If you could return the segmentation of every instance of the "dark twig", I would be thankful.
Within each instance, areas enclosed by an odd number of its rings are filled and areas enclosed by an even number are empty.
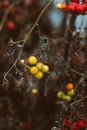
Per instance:
[[[67,33],[67,39],[66,37],[65,47],[64,60],[67,61],[67,68],[69,64],[70,49],[71,51],[70,46],[71,48],[72,37],[72,33],[74,29],[74,27],[76,16],[77,15],[73,14],[71,16],[70,23]]]

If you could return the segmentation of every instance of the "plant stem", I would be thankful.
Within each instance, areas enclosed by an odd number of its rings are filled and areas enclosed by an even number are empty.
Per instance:
[[[67,33],[67,39],[66,37],[65,47],[64,60],[68,62],[66,63],[69,64],[68,58],[69,59],[70,52],[71,48],[70,50],[72,39],[72,34],[74,27],[76,16],[77,15],[73,14],[71,16],[70,23]]]

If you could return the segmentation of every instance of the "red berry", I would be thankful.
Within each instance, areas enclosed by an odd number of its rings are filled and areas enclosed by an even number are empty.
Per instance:
[[[72,12],[76,11],[75,10],[75,6],[73,4],[69,4],[68,6],[68,10]]]
[[[72,125],[72,130],[78,130],[78,125],[75,121]]]
[[[61,130],[66,130],[66,128],[61,128]]]
[[[7,8],[9,6],[9,2],[7,1],[6,1],[2,3],[1,6],[3,8]]]
[[[87,11],[87,4],[83,3],[82,6],[83,4],[84,11]]]
[[[68,119],[64,119],[64,122],[63,122],[65,126],[69,125],[70,121]]]
[[[83,3],[87,3],[87,0],[82,0]]]
[[[75,7],[75,9],[78,5],[78,4],[74,2],[72,3]]]
[[[6,26],[7,29],[10,30],[14,30],[15,29],[15,25],[13,21],[7,21]]]
[[[71,0],[72,2],[79,3],[79,0]]]
[[[76,11],[79,13],[83,13],[85,10],[84,6],[82,5],[84,4],[80,4],[76,7]]]
[[[81,120],[77,122],[79,127],[85,127],[87,125],[87,121],[85,120]]]
[[[74,12],[78,4],[73,2],[74,3],[72,3],[68,5],[68,9],[70,12]]]

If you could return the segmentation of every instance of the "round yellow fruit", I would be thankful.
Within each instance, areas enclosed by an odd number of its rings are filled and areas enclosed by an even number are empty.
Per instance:
[[[67,93],[69,96],[73,96],[75,93],[73,88],[72,90],[68,90]]]
[[[32,65],[33,65],[37,64],[37,60],[38,61],[36,57],[34,56],[30,56],[28,59],[28,63]]]
[[[35,78],[40,79],[44,78],[43,77],[43,72],[39,71],[35,76]]]
[[[57,92],[57,97],[61,99],[63,98],[64,94],[62,91],[58,91],[60,92]]]
[[[43,63],[39,62],[36,64],[36,65],[39,70],[42,70],[43,68]]]
[[[35,66],[31,67],[30,68],[30,73],[34,75],[36,75],[39,71],[37,67]]]
[[[62,9],[62,6],[59,2],[56,6],[57,9]]]
[[[49,67],[47,65],[43,65],[42,73],[43,72],[45,73],[49,71]]]
[[[63,98],[64,100],[68,102],[69,101],[71,100],[71,97],[67,95],[66,94]]]
[[[39,91],[35,88],[34,87],[31,91],[32,94],[36,95],[38,92]]]

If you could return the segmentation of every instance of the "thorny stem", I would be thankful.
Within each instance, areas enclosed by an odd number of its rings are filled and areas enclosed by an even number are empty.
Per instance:
[[[17,4],[23,1],[21,0],[18,1],[18,0],[14,2],[7,8],[7,9],[4,16],[3,16],[2,20],[0,24],[0,33],[2,29],[6,20],[9,13],[12,8]]]
[[[6,73],[4,76],[3,81],[7,80],[6,77],[8,74],[14,67],[20,58],[21,55],[24,47],[27,41],[28,40],[29,40],[31,34],[38,23],[41,17],[49,6],[50,6],[53,1],[54,0],[50,0],[48,3],[41,12],[37,18],[31,29],[27,34],[24,39],[24,41],[22,47],[19,52],[17,57],[15,61],[8,71]],[[10,8],[11,8],[11,7],[10,6]]]

